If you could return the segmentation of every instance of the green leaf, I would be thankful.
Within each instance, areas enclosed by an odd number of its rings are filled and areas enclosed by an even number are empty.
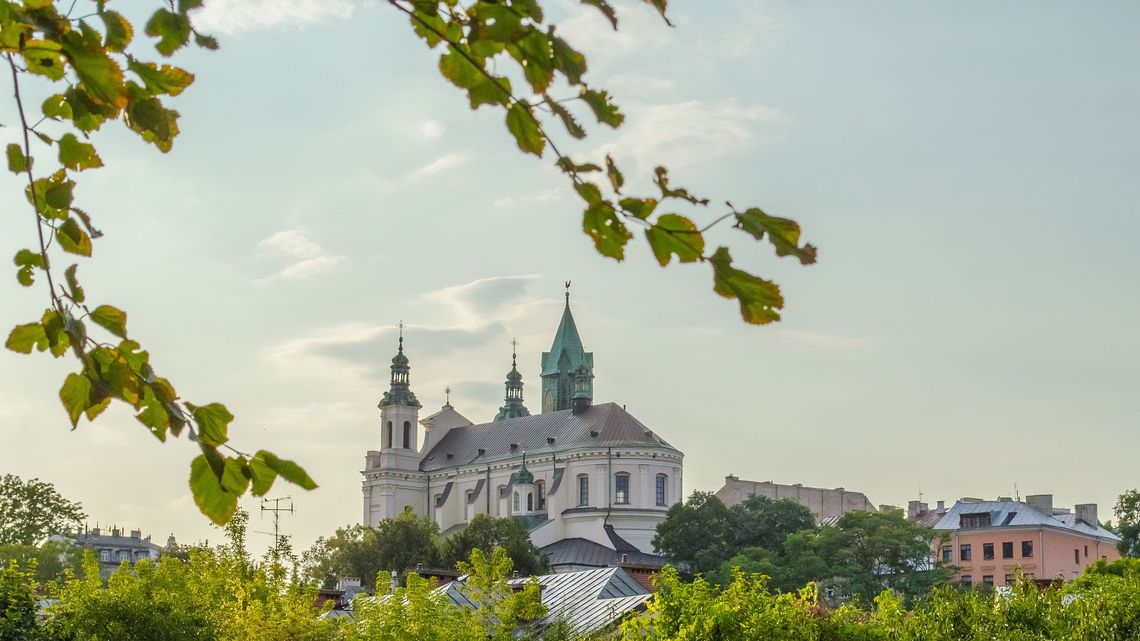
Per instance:
[[[196,504],[204,515],[211,519],[215,524],[223,525],[231,519],[237,507],[238,495],[227,491],[222,485],[205,454],[201,454],[192,461],[189,481],[189,485]]]
[[[228,424],[235,419],[225,406],[219,403],[213,403],[203,406],[197,406],[190,403],[186,403],[199,429],[199,439],[204,445],[215,446],[225,443],[228,439]]]
[[[195,80],[194,75],[178,67],[164,64],[159,66],[154,63],[140,62],[131,58],[128,62],[128,69],[137,75],[143,82],[146,88],[153,93],[175,96],[179,94]]]
[[[604,256],[610,257],[620,261],[624,259],[624,247],[633,236],[617,216],[613,207],[605,200],[589,207],[584,213],[583,222],[583,230],[594,240],[597,251]]]
[[[130,82],[130,97],[126,110],[126,119],[128,127],[139,134],[146,141],[155,145],[160,151],[169,152],[179,131],[177,123],[180,114],[175,110],[165,108],[159,100],[148,95],[142,88]]]
[[[80,229],[74,218],[69,218],[60,224],[56,230],[56,237],[60,246],[64,251],[75,254],[85,256],[90,256],[92,251],[92,246],[90,237],[84,230]]]
[[[568,133],[573,137],[577,139],[582,139],[586,137],[586,132],[583,128],[565,106],[549,97],[550,96],[543,95],[551,109],[561,120]]]
[[[277,477],[277,473],[265,463],[260,453],[249,460],[249,468],[252,480],[252,486],[251,493],[255,496],[264,496],[271,488],[274,482]]]
[[[480,78],[485,78],[482,72],[463,55],[455,50],[450,50],[440,57],[439,67],[442,75],[458,87],[468,90],[478,84]]]
[[[67,133],[58,140],[60,162],[63,166],[73,170],[82,170],[104,166],[101,159],[92,145],[82,142],[73,134]]]
[[[72,109],[66,98],[63,94],[55,94],[45,99],[41,108],[45,117],[56,119],[72,119]]]
[[[588,182],[579,182],[575,184],[575,189],[579,196],[583,198],[589,206],[597,205],[603,202],[603,198],[600,190],[595,184]]]
[[[20,52],[24,59],[29,72],[45,76],[52,80],[59,80],[63,78],[65,73],[64,57],[59,43],[49,40],[32,40],[26,41]]]
[[[264,450],[260,450],[254,457],[260,457],[269,468],[286,480],[307,490],[315,489],[317,485],[304,469],[291,460],[280,459],[276,455]]]
[[[194,35],[196,46],[210,50],[217,50],[219,46],[218,40],[212,36],[196,33]]]
[[[76,276],[77,265],[74,264],[65,269],[64,274],[69,294],[74,302],[80,304],[85,301],[85,292],[78,282]]]
[[[117,117],[119,113],[119,108],[100,101],[93,97],[84,84],[68,89],[64,94],[72,119],[76,127],[85,132],[93,131],[99,128],[107,119]]]
[[[580,164],[573,162],[569,157],[562,157],[556,162],[556,166],[560,168],[564,173],[573,174],[581,173],[598,172],[602,171],[601,167],[593,163],[584,163]]]
[[[536,94],[544,93],[549,87],[554,77],[554,63],[552,47],[548,36],[532,27],[527,35],[512,46],[507,49],[522,65],[525,77]]]
[[[99,14],[105,26],[104,46],[111,51],[123,52],[132,40],[133,34],[132,25],[120,14],[112,10],[103,9]]]
[[[86,376],[70,372],[59,392],[60,398],[68,414],[73,427],[77,426],[79,418],[90,406],[91,382]]]
[[[503,43],[513,43],[522,37],[525,32],[522,26],[522,18],[509,7],[489,2],[476,2],[468,11],[468,16],[472,18],[471,33],[471,41],[491,41]]]
[[[529,105],[522,102],[517,102],[509,108],[506,117],[506,122],[508,129],[514,136],[518,146],[523,152],[535,154],[541,158],[545,143],[540,130]]]
[[[246,492],[250,484],[250,472],[248,463],[244,459],[236,458],[230,458],[225,461],[224,469],[221,481],[223,488],[227,491],[240,496]]]
[[[47,338],[43,326],[39,323],[29,323],[31,324],[18,325],[12,329],[6,341],[5,345],[8,349],[19,353],[30,354],[33,348],[43,344],[46,348]]]
[[[660,15],[669,26],[673,26],[671,22],[668,19],[666,15],[667,4],[668,0],[645,0],[646,3],[656,8]]]
[[[428,13],[417,9],[413,11],[413,15],[409,17],[415,33],[424,39],[430,48],[437,46],[443,39],[439,34],[446,34],[447,26],[443,19],[436,13]]]
[[[26,249],[20,249],[14,257],[14,264],[19,268],[17,272],[17,280],[23,286],[28,287],[34,284],[34,269],[38,268],[42,269],[46,268],[46,263],[43,254]]]
[[[29,160],[24,154],[20,146],[14,143],[7,144],[6,151],[9,170],[13,173],[19,174],[25,172],[29,166]]]
[[[126,330],[127,314],[121,310],[111,305],[100,305],[93,310],[90,315],[91,320],[115,335],[121,338],[127,338]]]
[[[70,346],[70,336],[67,330],[67,324],[63,315],[55,309],[50,309],[45,311],[41,321],[46,337],[46,346],[36,345],[39,350],[49,349],[53,356],[59,358]]]
[[[624,122],[624,115],[620,113],[618,107],[610,101],[610,98],[607,92],[603,90],[592,90],[583,88],[580,95],[594,113],[598,121],[613,128],[619,127]]]
[[[668,265],[673,255],[676,255],[679,262],[684,263],[696,262],[702,257],[704,250],[704,239],[694,223],[688,218],[675,214],[665,214],[658,218],[655,224],[646,230],[646,237],[661,267]]]
[[[153,435],[164,443],[170,422],[167,410],[150,385],[143,385],[140,401],[142,409],[136,415],[136,419],[149,429]]]
[[[582,4],[595,7],[600,11],[611,24],[613,29],[616,31],[618,27],[618,22],[615,10],[613,8],[606,0],[581,0]]]
[[[65,34],[62,39],[64,51],[87,94],[97,102],[112,109],[112,113],[117,113],[127,102],[123,84],[123,73],[117,62],[106,53],[97,42],[92,43],[74,30]]]
[[[638,218],[645,220],[652,214],[657,205],[658,201],[653,198],[647,198],[643,199],[628,197],[622,198],[619,202],[621,209]]]
[[[495,77],[494,81],[482,76],[478,82],[468,90],[468,96],[470,107],[476,109],[483,104],[496,104],[506,106],[510,103],[511,87],[509,80],[505,77]]]
[[[674,188],[670,186],[667,167],[658,166],[655,170],[655,176],[654,181],[661,191],[663,198],[675,198],[687,201],[693,204],[704,205],[708,204],[708,199],[701,199],[689,193],[687,189],[683,188]]]
[[[606,172],[614,192],[620,194],[621,187],[624,185],[624,177],[618,169],[611,156],[608,153],[605,158]]]
[[[737,221],[736,226],[744,230],[758,240],[762,240],[767,235],[769,241],[775,248],[777,256],[793,256],[799,259],[802,264],[807,265],[816,262],[817,250],[814,246],[807,244],[799,247],[800,227],[794,220],[770,216],[758,208],[749,208],[745,212],[736,214]]]
[[[587,72],[587,65],[585,56],[571,47],[563,38],[551,36],[553,51],[553,60],[555,68],[563,73],[571,84],[580,84],[582,76]]]
[[[162,55],[168,57],[188,42],[192,31],[189,20],[184,16],[165,9],[159,9],[151,17],[145,25],[145,32],[148,36],[160,38],[155,47]]]
[[[783,299],[776,284],[732,267],[732,259],[727,248],[721,246],[709,260],[714,270],[714,291],[725,298],[738,299],[743,319],[751,324],[766,324],[781,319],[778,310],[783,307]]]

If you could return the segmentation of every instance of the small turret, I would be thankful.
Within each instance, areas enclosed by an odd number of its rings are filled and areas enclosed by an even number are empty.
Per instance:
[[[592,383],[593,375],[584,363],[574,375],[574,391],[572,399],[572,413],[577,414],[582,413],[592,405]]]
[[[517,341],[512,339],[512,367],[506,376],[505,389],[505,404],[499,411],[493,420],[500,421],[507,419],[527,416],[531,414],[525,406],[523,398],[523,383],[522,376],[517,369]]]
[[[526,466],[525,451],[520,469],[512,475],[511,482],[513,496],[511,510],[512,515],[520,516],[533,514],[535,510],[536,492],[535,477]]]

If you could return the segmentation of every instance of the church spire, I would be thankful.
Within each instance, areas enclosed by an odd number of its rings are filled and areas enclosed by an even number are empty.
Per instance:
[[[530,415],[529,410],[525,407],[523,399],[523,386],[522,377],[517,368],[517,340],[512,339],[512,367],[506,376],[505,389],[505,403],[493,420],[498,421]]]
[[[543,412],[557,411],[571,409],[573,396],[575,392],[575,378],[584,367],[589,380],[587,393],[592,397],[593,361],[593,354],[585,351],[572,314],[569,302],[569,291],[570,281],[566,281],[566,304],[550,350],[542,354],[541,367],[542,387],[542,404]]]
[[[420,404],[410,389],[410,366],[408,357],[404,354],[403,345],[403,333],[404,325],[402,320],[399,325],[399,337],[397,354],[392,358],[391,367],[390,389],[384,395],[379,405],[381,407],[392,405],[405,405],[420,408]]]

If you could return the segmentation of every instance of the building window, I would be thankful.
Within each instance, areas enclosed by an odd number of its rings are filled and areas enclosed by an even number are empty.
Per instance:
[[[520,494],[516,491],[513,495],[513,511],[517,513],[520,509]]]
[[[1080,550],[1078,549],[1074,549],[1074,563],[1079,565],[1080,563]]]
[[[386,427],[386,437],[385,441],[381,446],[387,448],[393,447],[393,425],[391,421],[388,421]]]
[[[583,474],[578,476],[578,506],[589,506],[589,479],[588,475]]]
[[[1033,558],[1033,540],[1021,541],[1021,554],[1022,558]]]
[[[995,558],[994,553],[995,555],[994,544],[992,543],[983,543],[983,560],[992,560]]]
[[[982,580],[983,585],[991,588],[994,584],[994,579],[993,575],[983,575]]]
[[[124,550],[119,552],[119,561],[130,561],[130,552]]]
[[[629,486],[630,478],[628,474],[624,473],[619,473],[615,475],[615,504],[629,504]]]
[[[100,550],[100,560],[103,562],[111,562],[111,554],[109,550]]]
[[[1087,545],[1085,545],[1084,548],[1084,557],[1087,559],[1089,555],[1089,549]]]
[[[473,516],[475,512],[475,505],[473,499],[473,490],[467,490],[464,495],[465,501],[465,520],[470,520]]]
[[[952,545],[947,544],[942,546],[942,560],[947,563],[952,562]]]
[[[655,487],[656,495],[656,506],[663,506],[667,505],[667,492],[666,494],[667,476],[664,474],[658,474],[656,477],[656,483]]]
[[[968,588],[972,586],[972,575],[961,575],[961,583],[964,587]]]
[[[537,509],[540,511],[545,510],[546,504],[545,481],[537,481]]]
[[[960,553],[959,557],[961,561],[968,561],[972,560],[972,555],[971,544],[962,544],[960,547]]]
[[[403,449],[411,449],[411,425],[410,421],[405,421],[403,425]]]
[[[964,528],[987,527],[991,525],[990,516],[989,512],[982,513],[962,514],[960,517],[960,527]]]
[[[501,485],[497,487],[495,497],[496,512],[498,516],[502,516],[502,500],[505,496],[506,486]]]
[[[527,499],[526,503],[528,512],[534,512],[534,494],[528,491],[527,495]]]
[[[1002,542],[1002,559],[1014,559],[1014,545],[1012,541],[1008,542]]]
[[[1014,576],[1011,574],[1006,574],[1004,580],[1004,584],[1008,586],[1013,585],[1014,581]]]

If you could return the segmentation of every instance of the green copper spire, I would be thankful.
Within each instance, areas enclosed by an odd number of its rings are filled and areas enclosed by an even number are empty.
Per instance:
[[[532,485],[535,481],[533,473],[530,472],[526,466],[525,457],[525,451],[524,451],[520,470],[515,473],[514,483],[522,485]]]
[[[403,340],[402,331],[404,326],[401,320],[399,327],[399,334],[398,353],[392,358],[391,371],[390,390],[386,391],[378,407],[393,405],[403,405],[415,407],[422,407],[410,389],[410,369],[409,360],[403,350]]]
[[[523,400],[523,387],[522,376],[517,369],[517,340],[512,340],[512,367],[506,378],[505,387],[506,387],[505,404],[499,411],[493,420],[498,421],[531,415],[525,406]]]
[[[575,377],[582,368],[586,369],[590,379],[588,392],[592,398],[593,354],[585,351],[570,308],[569,299],[569,281],[566,281],[566,304],[550,350],[542,354],[541,365],[541,373],[543,390],[542,404],[543,412],[557,411],[571,409],[573,395],[575,391]]]

